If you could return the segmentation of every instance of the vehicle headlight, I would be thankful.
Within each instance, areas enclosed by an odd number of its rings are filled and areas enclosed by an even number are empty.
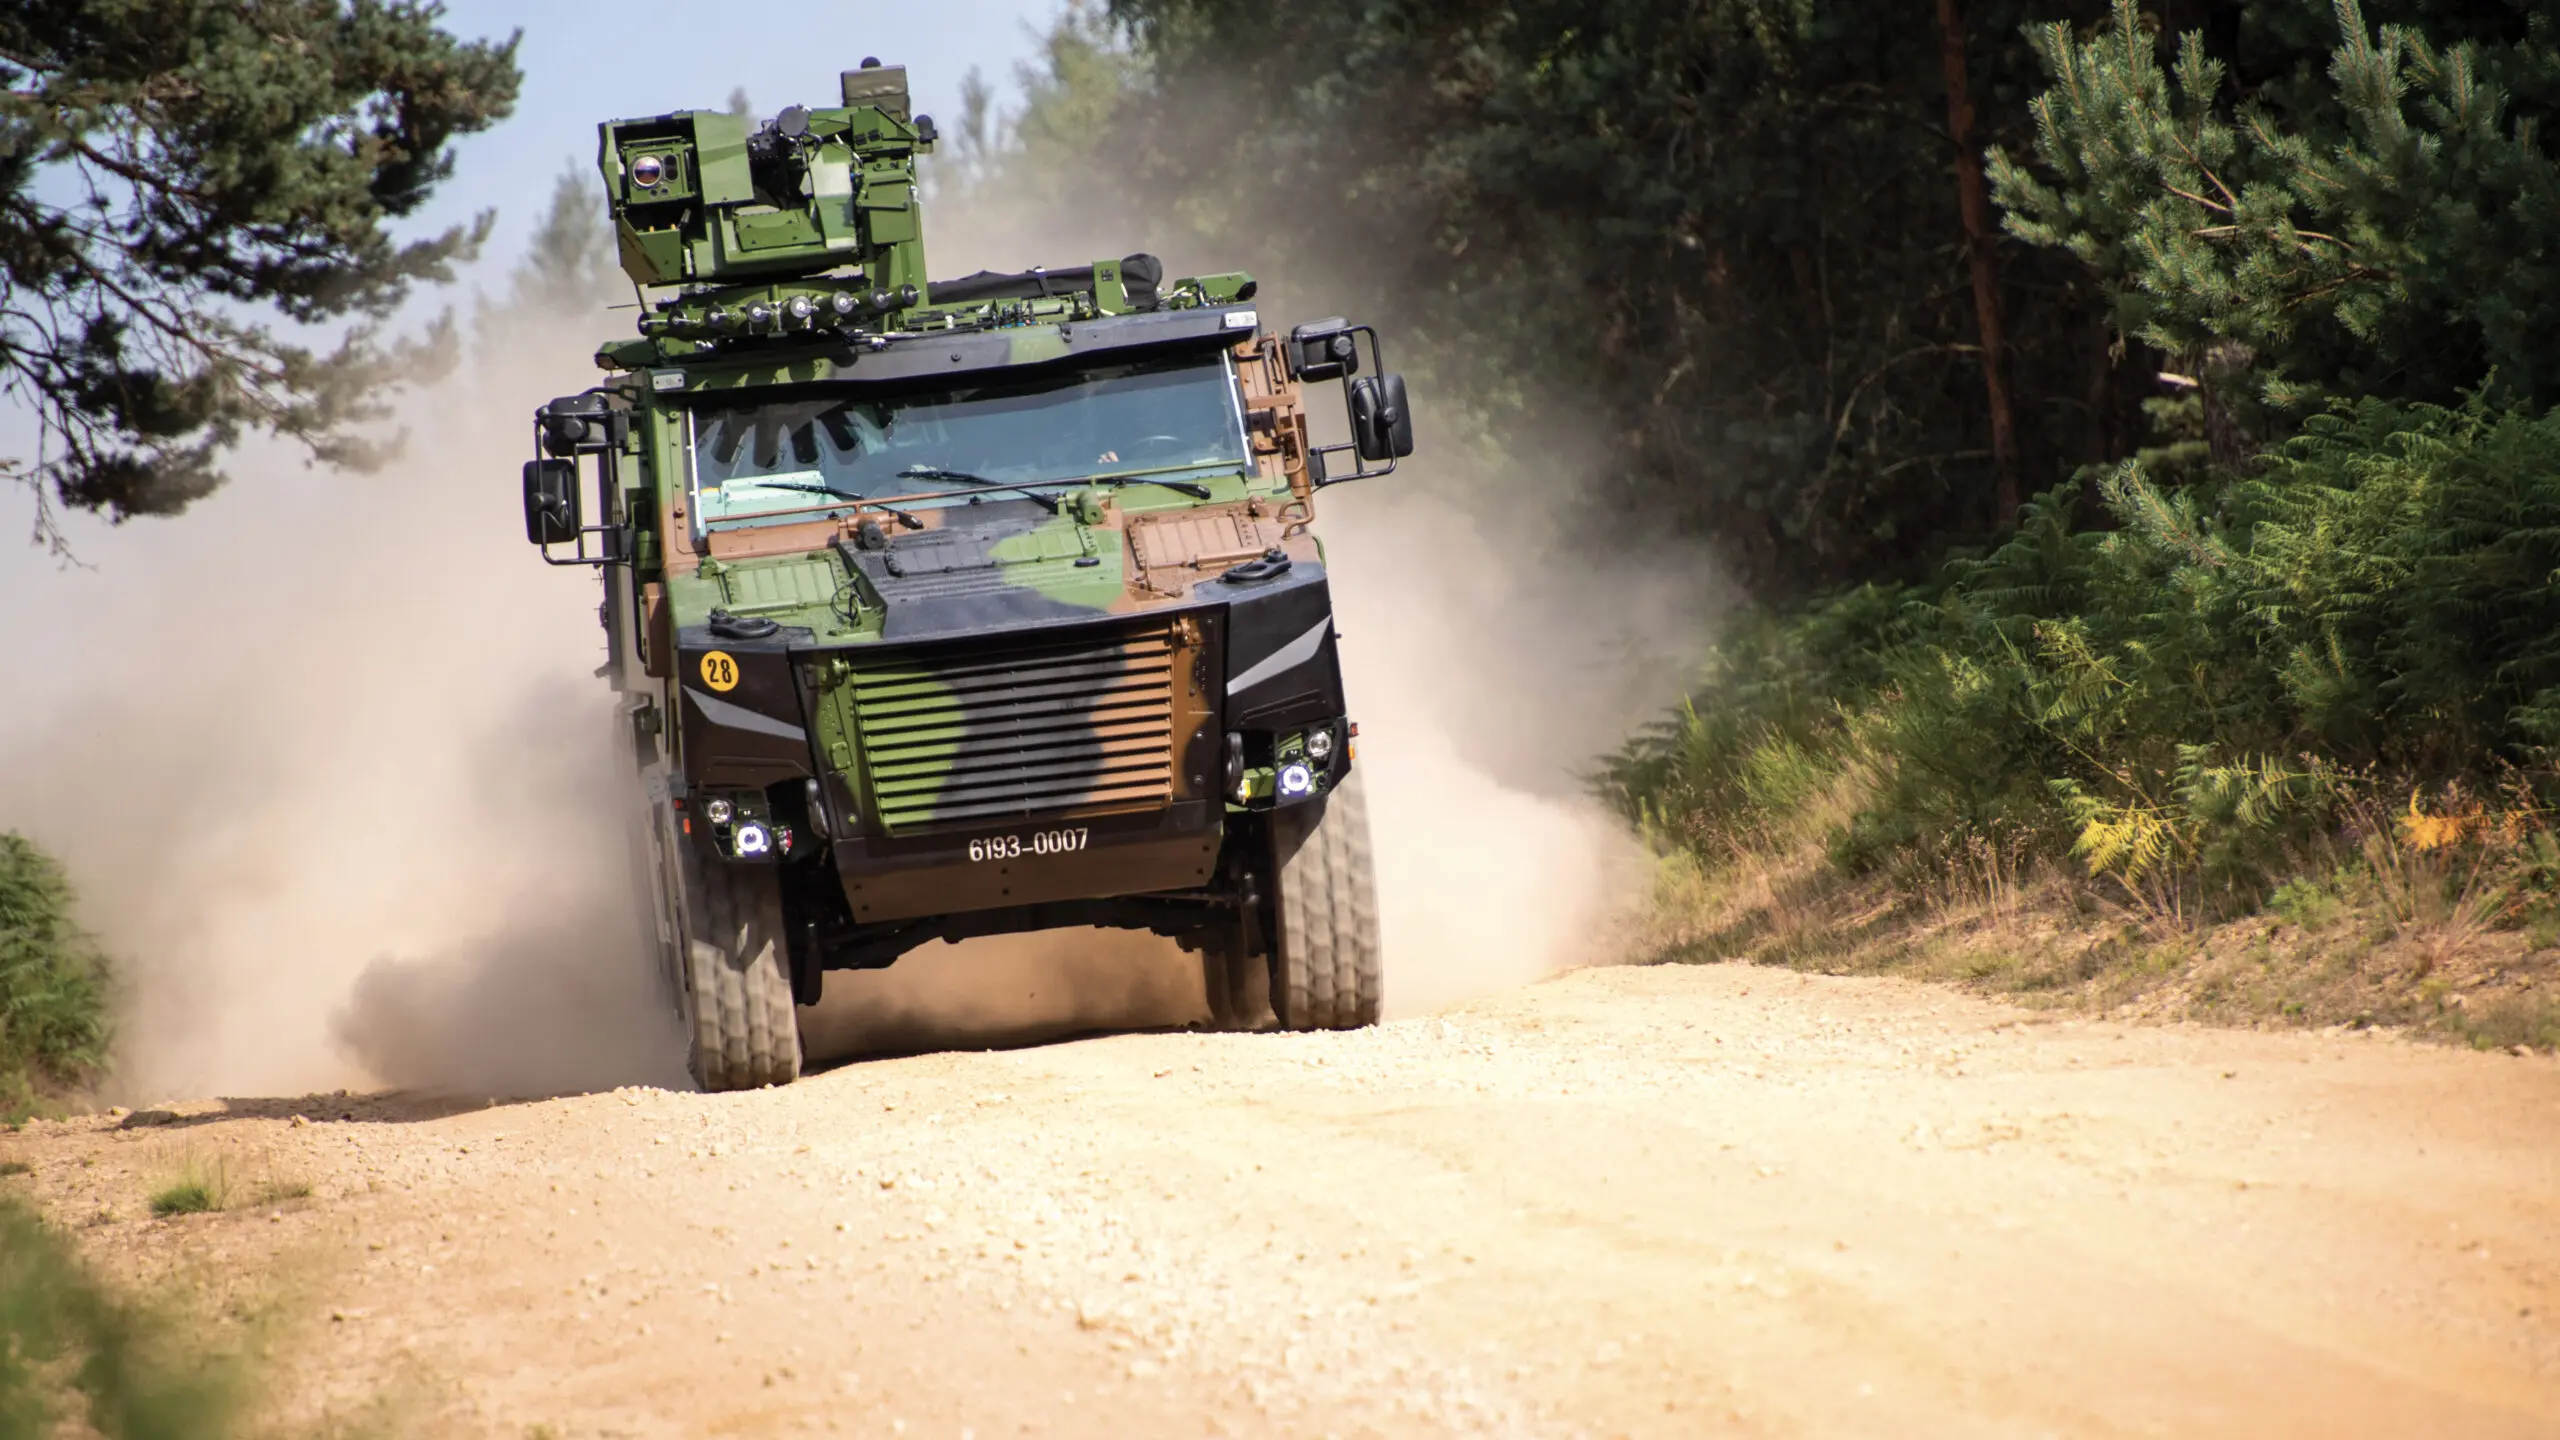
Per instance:
[[[1292,761],[1278,771],[1277,788],[1282,796],[1304,796],[1312,793],[1314,782],[1313,769],[1303,761]]]
[[[759,856],[769,853],[772,847],[772,836],[764,825],[753,821],[738,826],[735,837],[735,850],[740,857]]]
[[[726,825],[734,816],[734,808],[731,802],[725,798],[713,797],[707,801],[704,807],[705,816],[713,825]]]
[[[1328,760],[1335,747],[1335,736],[1329,728],[1319,728],[1308,733],[1304,743],[1305,753],[1312,760],[1320,763]]]

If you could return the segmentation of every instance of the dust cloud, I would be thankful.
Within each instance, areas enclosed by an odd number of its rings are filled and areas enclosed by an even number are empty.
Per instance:
[[[1317,500],[1336,598],[1340,644],[1372,813],[1389,1015],[1417,1013],[1619,954],[1620,929],[1642,895],[1647,860],[1631,835],[1583,792],[1582,771],[1685,672],[1673,648],[1704,632],[1686,617],[1693,595],[1668,560],[1631,551],[1616,564],[1560,551],[1531,509],[1507,508],[1498,495],[1455,492],[1425,463],[1390,478],[1329,489]]]
[[[128,983],[113,1099],[297,1092],[378,1084],[465,1094],[530,1094],[634,1083],[683,1084],[680,1043],[643,950],[622,822],[621,741],[608,692],[590,673],[603,657],[592,574],[541,566],[522,544],[514,481],[537,402],[589,383],[592,314],[484,329],[477,365],[407,403],[408,458],[370,477],[314,471],[274,448],[244,452],[233,485],[176,522],[74,529],[84,568],[62,569],[29,548],[0,568],[0,598],[18,617],[1,730],[0,819],[65,857]],[[1695,558],[1624,543],[1605,553],[1559,540],[1578,462],[1560,440],[1536,489],[1520,459],[1480,474],[1418,390],[1422,455],[1394,478],[1328,490],[1319,500],[1375,827],[1391,1014],[1423,1011],[1610,954],[1609,921],[1638,892],[1643,860],[1618,826],[1582,796],[1578,772],[1676,684],[1712,593]],[[825,1004],[806,1014],[812,1057],[1014,1042],[1113,1026],[1182,1024],[1201,1015],[1197,962],[1154,936],[1071,931],[922,949],[889,971],[830,977]],[[1159,246],[1175,274],[1235,263],[1131,230],[1132,209],[1051,224],[955,209],[936,223],[938,272],[1075,261]],[[1302,268],[1264,276],[1266,324],[1360,307],[1364,287]]]
[[[376,1084],[484,1093],[554,1091],[629,1082],[682,1083],[681,1050],[636,942],[619,835],[611,698],[590,673],[603,656],[592,572],[545,568],[524,547],[513,477],[529,446],[527,415],[539,399],[589,383],[582,321],[552,340],[530,326],[484,336],[481,364],[406,404],[407,458],[373,476],[310,470],[282,451],[252,448],[233,463],[234,483],[181,520],[74,532],[84,568],[64,569],[23,550],[0,575],[28,647],[0,725],[12,762],[0,776],[0,820],[59,852],[83,888],[85,919],[120,960],[127,986],[112,1097],[140,1101],[197,1093],[279,1094]]]
[[[830,973],[819,1005],[801,1011],[801,1037],[812,1064],[860,1056],[1014,1047],[1103,1030],[1177,1027],[1207,1018],[1199,960],[1168,940],[1142,932],[1080,928],[923,945],[886,969]]]
[[[1602,492],[1600,447],[1575,431],[1579,396],[1552,396],[1553,421],[1496,449],[1456,430],[1478,396],[1438,396],[1416,375],[1417,455],[1390,477],[1324,489],[1315,506],[1334,588],[1346,681],[1372,813],[1390,1015],[1422,1013],[1573,966],[1618,958],[1650,870],[1640,845],[1586,794],[1585,772],[1639,721],[1672,702],[1731,593],[1701,547],[1594,523],[1583,497]],[[1204,237],[1185,220],[1203,208],[1183,197],[1067,189],[996,182],[942,197],[933,237],[936,273],[1068,266],[1143,250],[1161,255],[1168,275],[1222,272],[1252,261],[1265,330],[1339,313],[1383,322],[1389,361],[1424,372],[1434,367],[1385,319],[1391,300],[1356,257],[1295,250],[1272,254],[1275,238],[1304,232],[1295,219],[1223,204],[1211,208],[1226,229]],[[1321,440],[1347,439],[1338,385],[1309,391]],[[1130,963],[1197,963],[1148,950]]]

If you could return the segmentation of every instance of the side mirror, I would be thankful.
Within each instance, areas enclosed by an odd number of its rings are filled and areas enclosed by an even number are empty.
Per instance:
[[[1381,462],[1411,456],[1414,448],[1411,417],[1404,378],[1399,374],[1391,373],[1379,376],[1355,378],[1349,382],[1351,416],[1357,453],[1363,462]]]
[[[583,525],[576,461],[563,459],[539,459],[526,462],[523,468],[523,499],[527,541],[538,546],[573,543],[579,538]]]

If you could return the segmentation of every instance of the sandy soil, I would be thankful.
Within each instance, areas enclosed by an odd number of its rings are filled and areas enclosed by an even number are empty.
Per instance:
[[[128,1275],[193,1277],[245,1309],[261,1299],[285,1317],[274,1351],[295,1409],[346,1413],[374,1400],[434,1434],[1075,1436],[1554,1435],[2554,1435],[2560,1421],[2560,1064],[2347,1035],[2272,1035],[2045,1020],[1923,986],[1715,967],[1583,971],[1440,1016],[1327,1036],[1146,1034],[841,1065],[785,1091],[714,1097],[642,1089],[494,1106],[387,1097],[205,1102],[127,1129],[110,1117],[40,1125],[0,1142],[43,1204]],[[149,1187],[185,1159],[229,1166],[235,1208],[217,1215],[146,1220]],[[310,1196],[258,1202],[270,1180]]]

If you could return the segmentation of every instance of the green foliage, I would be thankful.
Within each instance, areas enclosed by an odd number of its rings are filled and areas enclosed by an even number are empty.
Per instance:
[[[1834,836],[1839,858],[1860,867],[1996,828],[2034,835],[2167,914],[2259,900],[2307,840],[2340,824],[2344,797],[2371,790],[2358,776],[2387,775],[2438,786],[2545,768],[2560,708],[2560,415],[2497,410],[2476,399],[2459,409],[2369,401],[2317,417],[2251,476],[2206,490],[2164,492],[2128,463],[2102,485],[2113,531],[2070,530],[2061,491],[2036,503],[2017,536],[1985,557],[1953,563],[1933,584],[1899,591],[1860,589],[1751,629],[1719,649],[1684,711],[1628,748],[1602,778],[1625,810],[1693,849],[1769,819],[1771,788],[1760,780],[1775,746],[1801,767],[1857,755],[1881,765],[1866,802]]]
[[[2322,928],[2336,920],[2343,910],[2342,902],[2332,886],[2307,877],[2296,877],[2278,886],[2269,894],[2266,907],[2269,913],[2307,930]]]
[[[1123,175],[1126,164],[1109,153],[1110,139],[1147,73],[1147,59],[1134,49],[1126,29],[1098,5],[1071,0],[1041,37],[1036,59],[1016,66],[1013,78],[1022,100],[1011,113],[997,110],[995,87],[975,67],[963,78],[960,117],[945,128],[935,163],[925,173],[940,200],[996,200],[1027,213],[1056,217],[1086,201],[1097,173]],[[1140,229],[1124,236],[1128,248],[1163,240]],[[1120,207],[1127,197],[1114,190],[1105,203]]]
[[[2245,88],[2200,32],[2180,36],[2175,65],[2163,67],[2133,0],[2117,0],[2113,25],[2084,42],[2061,23],[2038,28],[2035,40],[2055,83],[2035,104],[2037,172],[1996,153],[1991,174],[2015,235],[2070,250],[2109,282],[2121,328],[2192,364],[2236,402],[2264,402],[2294,413],[2333,398],[2383,394],[2448,404],[2479,388],[2544,406],[2560,400],[2560,374],[2546,339],[2560,320],[2560,256],[2548,243],[2560,223],[2560,166],[2544,124],[2560,101],[2560,33],[2547,9],[2489,39],[2437,44],[2407,25],[2368,26],[2358,0],[2337,0],[2324,82]]]
[[[108,1034],[109,971],[104,956],[72,920],[72,892],[59,864],[16,833],[0,831],[0,1112],[22,1112],[38,1085],[77,1083],[104,1061]]]
[[[2311,63],[2303,7],[2237,6],[2232,30],[2179,35],[2171,68],[2131,0],[2117,0],[2112,24],[2084,42],[2064,23],[2034,32],[2053,84],[2035,101],[2037,170],[1997,153],[1991,168],[2015,235],[2075,255],[2106,285],[2118,324],[2197,372],[2151,409],[2168,441],[2042,497],[2005,544],[1900,592],[1855,591],[1767,622],[1720,653],[1682,714],[1629,747],[1602,776],[1625,809],[1692,847],[1771,823],[1751,778],[1770,744],[1868,766],[1859,806],[1833,824],[1832,855],[1851,868],[1942,864],[1952,836],[2018,835],[2110,882],[2152,913],[2188,919],[2267,901],[2310,924],[2340,902],[2299,873],[2338,848],[2390,915],[2443,932],[2521,916],[2553,886],[2534,857],[2553,844],[2539,823],[2560,732],[2560,411],[2560,375],[2544,353],[2560,286],[2546,238],[2560,219],[2560,165],[2543,137],[2560,90],[2551,19],[2530,7],[2390,6],[2435,28],[2441,43],[2402,23],[2370,29],[2354,0],[2337,3],[2324,67]],[[2493,843],[2472,793],[2521,786]],[[2412,795],[2405,816],[2380,803],[2387,781]],[[2103,510],[2097,529],[2072,523],[2085,494]]]
[[[174,514],[220,485],[219,452],[250,429],[291,437],[324,462],[363,467],[383,451],[349,428],[382,415],[385,388],[444,354],[441,328],[412,343],[384,343],[378,324],[421,282],[437,282],[474,249],[487,224],[399,242],[389,225],[415,213],[453,166],[448,142],[506,116],[519,83],[513,42],[462,42],[440,28],[441,7],[398,0],[36,0],[0,10],[0,391],[36,411],[44,438],[33,462],[19,471],[37,492],[40,530],[55,503],[114,515]],[[257,318],[264,311],[296,325],[334,323],[339,332],[324,354]]]
[[[244,1394],[238,1367],[205,1352],[177,1315],[114,1295],[81,1262],[67,1239],[14,1197],[0,1195],[0,1436],[53,1435],[64,1422],[81,1423],[108,1440],[200,1440],[237,1433]]]
[[[1493,452],[1546,455],[1553,434],[1595,437],[1580,500],[1602,516],[1639,515],[1715,538],[1731,571],[1765,595],[1874,574],[1925,575],[1952,536],[1996,531],[1989,429],[1933,8],[1861,0],[1540,0],[1452,5],[1405,0],[1322,0],[1282,8],[1223,0],[1117,0],[1151,67],[1099,147],[1100,162],[1180,201],[1261,276],[1324,276],[1324,305],[1390,325],[1405,355],[1426,352],[1439,429],[1494,435]],[[2127,453],[2149,374],[2109,357],[2098,290],[2066,255],[2009,245],[2001,256],[2024,458],[2050,472]],[[1986,134],[2022,142],[2037,61],[2018,31],[2023,20],[2096,13],[2086,0],[1992,0],[1969,7],[1969,63]]]

